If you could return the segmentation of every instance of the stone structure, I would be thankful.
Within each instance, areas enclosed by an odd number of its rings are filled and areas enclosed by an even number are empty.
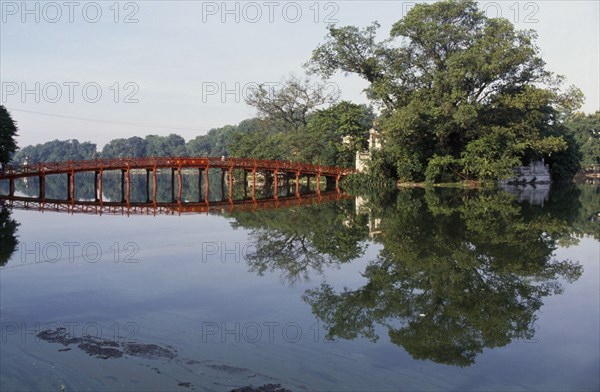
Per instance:
[[[551,183],[551,179],[549,165],[544,163],[543,159],[539,161],[533,161],[527,166],[520,166],[513,168],[514,177],[510,179],[501,181],[500,184],[503,185],[519,183],[524,183],[547,184]]]
[[[356,152],[355,163],[356,170],[361,173],[366,167],[368,162],[371,158],[371,153],[382,148],[381,136],[379,132],[372,128],[369,132],[368,150],[361,152]]]

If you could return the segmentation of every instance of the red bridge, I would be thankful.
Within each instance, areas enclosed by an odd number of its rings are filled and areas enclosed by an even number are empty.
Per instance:
[[[205,204],[209,205],[209,169],[221,169],[221,183],[224,188],[226,174],[228,174],[229,190],[229,202],[233,203],[232,191],[233,187],[234,170],[241,171],[245,196],[246,194],[249,175],[251,172],[252,200],[256,200],[256,176],[259,171],[266,180],[273,179],[274,199],[277,200],[279,186],[283,180],[288,184],[291,179],[295,179],[296,195],[299,196],[300,177],[305,177],[310,188],[310,177],[316,177],[316,193],[321,193],[321,178],[326,177],[326,188],[334,187],[339,191],[339,181],[347,175],[354,172],[353,169],[274,160],[262,160],[241,158],[193,157],[146,157],[142,158],[123,158],[29,164],[18,166],[8,166],[0,174],[0,180],[9,180],[9,197],[14,197],[16,179],[39,177],[39,200],[45,201],[45,178],[50,175],[67,174],[67,200],[75,204],[75,173],[90,172],[95,174],[94,185],[96,200],[102,207],[102,174],[106,171],[121,171],[122,201],[129,205],[130,197],[130,175],[132,170],[146,170],[146,188],[148,193],[150,181],[150,173],[152,173],[153,189],[152,200],[156,206],[156,179],[157,169],[171,169],[171,185],[173,201],[181,205],[182,177],[182,170],[195,169],[199,171],[199,178],[201,182],[203,171],[205,176]],[[176,176],[179,185],[177,200],[174,194]]]

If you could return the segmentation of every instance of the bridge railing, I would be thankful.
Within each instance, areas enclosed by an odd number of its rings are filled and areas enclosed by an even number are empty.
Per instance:
[[[203,157],[137,157],[133,158],[113,158],[77,161],[47,162],[23,165],[7,165],[0,174],[3,177],[34,175],[45,173],[62,173],[72,171],[118,170],[142,168],[193,167],[231,168],[249,170],[264,170],[286,172],[298,172],[324,175],[325,176],[346,175],[354,172],[354,169],[331,166],[326,166],[297,162],[274,160],[266,160],[247,158]]]

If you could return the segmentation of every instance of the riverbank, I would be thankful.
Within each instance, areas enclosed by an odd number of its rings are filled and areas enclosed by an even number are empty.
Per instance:
[[[471,189],[478,189],[488,187],[490,185],[480,181],[464,181],[466,182],[448,183],[440,183],[418,182],[397,182],[396,185],[399,188],[428,188],[432,187],[441,188],[448,188]]]

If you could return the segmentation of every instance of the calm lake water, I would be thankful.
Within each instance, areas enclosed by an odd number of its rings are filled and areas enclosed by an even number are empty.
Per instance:
[[[600,188],[582,185],[529,195],[504,192],[449,190],[403,190],[290,208],[174,215],[91,215],[4,209],[0,226],[0,319],[1,323],[0,390],[129,390],[133,391],[168,390],[225,391],[249,385],[277,384],[294,391],[483,391],[598,391],[600,387],[600,274]]]

